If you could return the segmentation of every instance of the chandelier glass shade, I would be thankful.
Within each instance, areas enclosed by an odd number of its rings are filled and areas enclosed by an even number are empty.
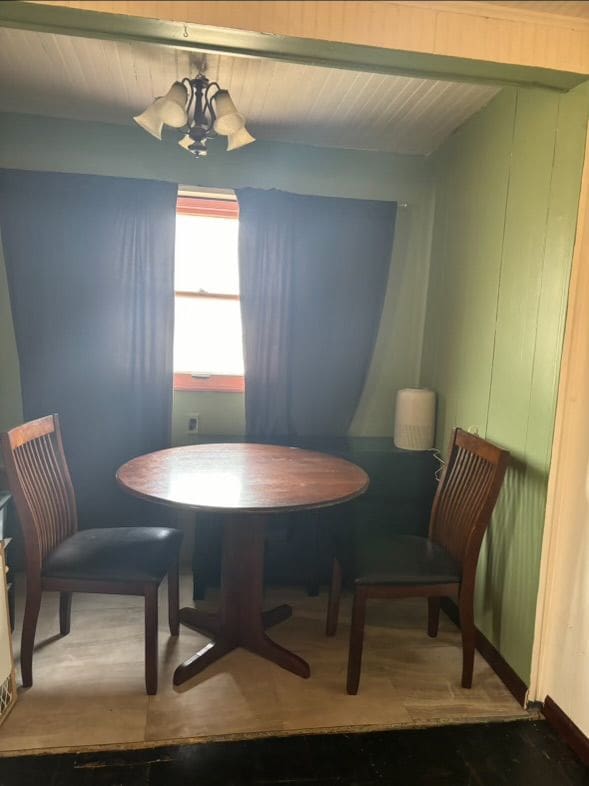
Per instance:
[[[204,74],[200,73],[193,79],[186,78],[173,84],[165,96],[156,98],[146,110],[133,118],[141,127],[157,139],[161,140],[164,126],[182,130],[184,133],[177,143],[197,157],[207,156],[207,141],[219,135],[228,136],[227,151],[235,150],[255,141],[254,137],[246,130],[244,117],[236,108],[228,91],[221,88],[217,82],[210,82]]]
[[[250,134],[245,126],[244,126],[232,134],[228,134],[228,138],[227,151],[231,151],[242,147],[255,141],[255,138]]]

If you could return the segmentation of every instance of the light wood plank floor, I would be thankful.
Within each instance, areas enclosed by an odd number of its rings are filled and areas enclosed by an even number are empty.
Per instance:
[[[324,637],[326,591],[317,598],[307,598],[303,590],[272,588],[267,593],[268,607],[289,601],[294,607],[294,617],[271,630],[272,638],[309,660],[312,672],[310,680],[301,679],[245,651],[234,651],[179,690],[172,687],[172,674],[177,664],[207,642],[205,638],[184,628],[177,640],[168,635],[165,591],[162,586],[160,618],[160,688],[157,696],[148,697],[144,694],[142,604],[140,598],[74,595],[71,634],[61,639],[58,634],[57,595],[47,593],[43,601],[34,660],[34,687],[20,691],[18,703],[0,730],[0,752],[49,749],[65,749],[160,742],[299,733],[305,731],[372,730],[530,716],[515,701],[485,662],[477,655],[473,690],[460,688],[460,640],[458,630],[442,615],[440,634],[434,641],[425,635],[425,601],[374,602],[369,611],[362,677],[358,696],[345,694],[350,597],[344,598],[338,635],[332,639]],[[183,576],[181,593],[185,603],[190,596],[190,576]],[[17,622],[17,648],[21,625]]]

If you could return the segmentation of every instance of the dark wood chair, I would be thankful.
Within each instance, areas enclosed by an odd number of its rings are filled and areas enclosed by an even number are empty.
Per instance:
[[[392,539],[390,550],[378,557],[379,563],[371,567],[371,572],[355,579],[349,650],[347,688],[348,694],[357,694],[359,684],[367,600],[374,598],[426,597],[428,601],[428,636],[437,636],[441,598],[453,596],[458,599],[463,651],[462,687],[471,688],[474,662],[475,634],[473,600],[477,564],[481,544],[499,493],[507,466],[509,453],[478,437],[456,428],[451,439],[448,459],[434,498],[430,520],[429,537],[399,536]],[[326,635],[334,635],[336,630],[342,579],[341,563],[335,556],[329,596]]]
[[[164,576],[168,575],[169,626],[172,637],[179,634],[179,590],[178,567],[181,532],[166,527],[126,526],[98,529],[78,530],[76,500],[63,448],[58,416],[52,415],[30,422],[2,434],[1,441],[7,476],[23,532],[25,545],[26,599],[21,646],[21,668],[23,685],[29,688],[33,684],[32,663],[35,634],[43,589],[60,592],[59,613],[60,634],[67,635],[70,630],[72,592],[136,595],[145,597],[145,680],[147,694],[157,694],[158,670],[158,588]]]

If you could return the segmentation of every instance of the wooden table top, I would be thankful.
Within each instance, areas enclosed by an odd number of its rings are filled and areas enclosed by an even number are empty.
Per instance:
[[[249,513],[289,511],[325,507],[350,500],[362,494],[369,486],[369,479],[364,470],[345,460],[325,454],[296,448],[257,444],[235,443],[231,444],[206,444],[172,448],[137,457],[120,467],[116,476],[120,486],[136,496],[174,506],[204,510]]]

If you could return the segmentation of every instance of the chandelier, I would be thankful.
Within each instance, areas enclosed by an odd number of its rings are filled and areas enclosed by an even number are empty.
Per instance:
[[[183,131],[183,135],[178,141],[179,145],[197,157],[207,156],[207,141],[219,135],[227,136],[227,150],[231,151],[252,143],[256,139],[246,130],[244,117],[236,108],[228,91],[221,88],[217,82],[211,82],[202,72],[193,79],[185,78],[181,81],[176,81],[164,96],[156,98],[146,110],[133,118],[141,127],[160,141],[164,125]]]

